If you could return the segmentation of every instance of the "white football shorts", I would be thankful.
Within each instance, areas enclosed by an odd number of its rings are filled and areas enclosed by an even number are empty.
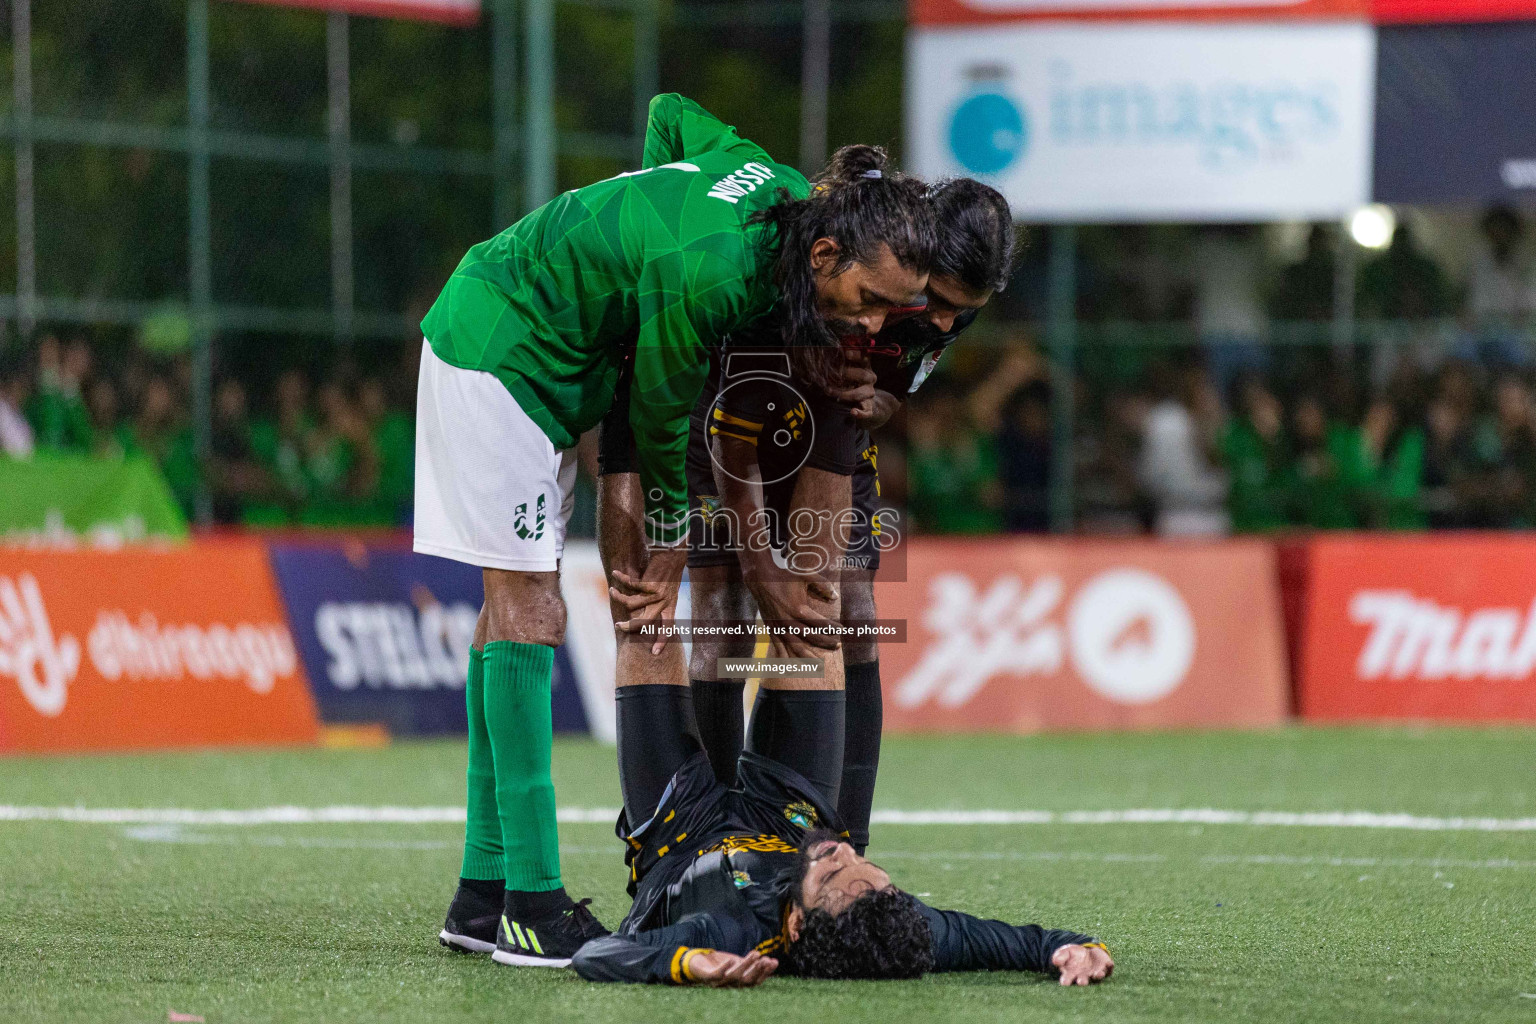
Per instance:
[[[555,571],[561,558],[567,525],[573,508],[577,465],[574,449],[559,450],[492,373],[455,367],[441,360],[425,342],[421,359],[417,400],[414,550],[486,568],[520,571]]]

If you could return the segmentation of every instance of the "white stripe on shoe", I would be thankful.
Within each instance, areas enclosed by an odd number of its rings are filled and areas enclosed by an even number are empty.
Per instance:
[[[540,957],[524,954],[520,954],[498,949],[492,955],[492,959],[497,963],[513,966],[564,968],[570,966],[571,958],[560,958]]]
[[[468,936],[452,933],[445,929],[439,933],[439,939],[442,944],[453,947],[465,952],[481,954],[494,953],[496,946],[494,942],[488,942]]]

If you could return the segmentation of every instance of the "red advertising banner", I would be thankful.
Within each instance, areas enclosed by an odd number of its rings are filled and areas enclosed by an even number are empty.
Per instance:
[[[432,21],[458,25],[469,25],[477,22],[480,15],[480,0],[244,0],[244,2],[332,11],[348,14]]]
[[[1372,536],[1321,538],[1310,542],[1299,690],[1300,711],[1306,718],[1332,720],[1391,719],[1438,719],[1464,721],[1536,720],[1536,538],[1524,535],[1408,537]]]
[[[1145,20],[1209,21],[1216,20],[1274,21],[1338,19],[1367,20],[1372,0],[1178,0],[910,0],[909,17],[913,24],[929,26],[986,25],[1020,21],[1060,19],[1114,21]]]
[[[74,551],[0,550],[0,753],[77,751],[233,744],[303,743],[316,741],[318,729],[313,703],[263,545],[254,541],[217,541],[166,550]]]
[[[1033,20],[1173,20],[1182,21],[1237,20],[1273,22],[1334,19],[1373,20],[1379,23],[1439,22],[1448,23],[1536,19],[1536,0],[910,0],[909,15],[912,24],[932,26],[982,25]]]
[[[1371,9],[1374,20],[1380,23],[1455,23],[1536,19],[1536,0],[1372,0]]]
[[[886,727],[906,731],[1012,731],[1272,725],[1284,720],[1289,706],[1282,625],[1273,546],[1261,541],[1190,543],[1023,540],[950,541],[925,538],[909,543],[907,582],[877,587],[880,619],[906,619],[908,642],[881,647]]]

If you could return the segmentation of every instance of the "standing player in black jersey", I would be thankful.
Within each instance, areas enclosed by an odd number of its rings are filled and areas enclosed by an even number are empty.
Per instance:
[[[757,508],[769,508],[784,537],[790,494],[817,508],[847,508],[849,499],[834,491],[845,479],[851,491],[852,518],[839,574],[841,619],[845,626],[877,619],[873,586],[882,548],[892,540],[879,521],[877,448],[870,436],[928,376],[942,355],[1009,277],[1015,241],[1011,213],[1002,195],[974,179],[955,179],[935,185],[931,195],[939,228],[939,249],[926,292],[927,304],[853,347],[843,388],[828,397],[802,385],[809,425],[795,430],[797,382],[778,384],[758,367],[736,370],[732,349],[745,338],[727,342],[724,370],[715,366],[695,412],[688,452],[691,523],[689,566],[694,622],[750,621],[760,609],[765,620],[789,620],[818,625],[760,581],[774,575],[771,554],[751,544],[750,518]],[[752,730],[781,730],[786,720],[801,732],[791,743],[836,743],[829,733],[842,732],[843,760],[840,777],[827,791],[849,829],[849,840],[860,855],[866,847],[882,729],[882,700],[877,643],[872,639],[843,639],[844,703],[786,712],[762,705],[765,696],[779,704],[786,696],[760,691]],[[744,680],[719,678],[717,658],[751,657],[752,641],[694,637],[690,668],[695,710],[703,744],[722,783],[731,784],[743,740],[741,707]]]
[[[808,438],[817,418],[823,421],[822,436],[833,437],[825,426],[835,415],[843,420],[842,445],[848,452],[847,465],[832,473],[814,465],[792,468],[788,490],[781,490],[784,511],[794,508],[813,512],[813,521],[827,526],[831,512],[849,509],[848,481],[854,462],[854,423],[827,393],[840,381],[843,366],[839,336],[878,334],[889,308],[910,306],[916,296],[891,294],[879,281],[862,276],[848,287],[880,314],[845,322],[834,335],[820,323],[794,318],[795,304],[786,301],[752,328],[751,338],[781,363],[780,379],[820,382],[805,391],[827,410],[802,408],[783,433],[787,436],[804,427]],[[634,631],[667,599],[663,589],[642,577],[647,555],[639,517],[639,479],[633,471],[634,448],[625,411],[621,375],[620,396],[604,421],[599,458],[599,544],[612,584],[613,614],[621,630]],[[759,751],[770,757],[783,757],[785,744],[825,744],[835,755],[836,770],[828,778],[813,780],[835,795],[839,783],[844,728],[842,654],[834,637],[785,640],[779,653],[817,654],[825,659],[824,672],[818,678],[776,679],[768,683],[754,719],[763,741]],[[881,193],[900,199],[937,248],[932,205],[925,184],[884,170],[887,154],[877,147],[847,146],[837,152],[821,176],[817,199],[849,212],[849,233],[859,227],[856,205],[842,198],[879,184]],[[809,625],[834,626],[840,617],[835,576],[829,581],[810,574],[778,571],[769,557],[767,571],[747,574],[746,581],[769,621],[790,618]],[[651,650],[646,657],[645,645],[622,644],[615,672],[621,682],[672,682],[687,679],[680,652]],[[697,523],[700,509],[692,496],[716,490],[711,482],[704,490],[691,486],[690,534]],[[806,536],[806,543],[831,547],[831,536]],[[815,224],[791,225],[784,229],[806,235]],[[837,272],[835,245],[824,272]],[[800,491],[812,496],[819,503],[809,507],[799,501]],[[685,461],[698,476],[697,459],[690,453]],[[706,383],[704,409],[714,393]],[[705,456],[704,479],[712,481]],[[703,413],[695,406],[695,428]],[[782,285],[790,295],[794,281]],[[736,389],[750,399],[751,389]]]
[[[694,622],[746,622],[761,611],[765,621],[794,622],[813,630],[829,623],[815,577],[783,570],[772,555],[784,547],[792,506],[853,511],[841,573],[833,573],[843,622],[867,622],[876,618],[873,583],[882,544],[878,506],[877,451],[868,433],[885,423],[1010,274],[1014,241],[1011,212],[1000,193],[970,178],[937,184],[930,194],[939,228],[937,257],[922,307],[855,346],[840,389],[811,387],[784,359],[782,342],[748,335],[730,338],[723,361],[717,352],[694,414],[687,455],[690,508],[689,571]],[[800,690],[778,683],[760,690],[752,727],[762,749],[782,758],[794,746],[842,748],[841,770],[816,781],[836,803],[858,849],[865,847],[883,723],[877,643],[862,639],[842,644],[813,637],[785,643],[791,655],[821,656],[834,649],[827,671],[846,675],[846,688]],[[614,580],[615,622],[656,597],[631,583],[644,556],[639,497],[621,387],[615,410],[604,422],[599,460],[599,538],[604,564]],[[694,637],[690,674],[699,733],[722,782],[730,784],[743,743],[742,680],[719,679],[718,657],[751,657],[753,642]],[[758,544],[753,515],[767,509],[776,530],[769,545]],[[834,157],[838,177],[846,179],[855,171],[837,161],[867,158],[867,146]],[[777,332],[778,326],[766,317],[753,331]]]

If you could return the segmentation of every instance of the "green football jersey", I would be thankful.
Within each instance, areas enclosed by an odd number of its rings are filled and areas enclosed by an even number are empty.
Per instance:
[[[451,365],[494,373],[558,449],[570,447],[607,412],[612,402],[624,347],[636,342],[630,416],[652,535],[668,543],[678,540],[687,506],[684,471],[689,414],[706,376],[709,346],[768,311],[777,297],[762,226],[748,223],[754,214],[777,201],[781,186],[800,199],[811,191],[807,180],[683,97],[666,93],[651,100],[643,169],[564,193],[466,254],[422,323],[423,331],[436,355]]]

